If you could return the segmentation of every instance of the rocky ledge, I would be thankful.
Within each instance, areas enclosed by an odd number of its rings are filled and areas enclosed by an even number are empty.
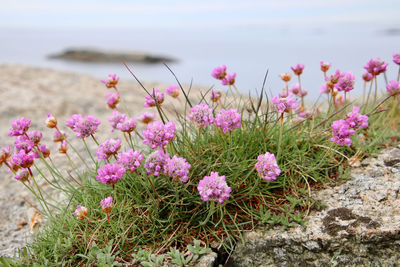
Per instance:
[[[384,151],[374,158],[368,158],[361,162],[357,168],[352,169],[351,174],[352,179],[338,186],[330,187],[313,194],[327,206],[324,210],[311,212],[304,226],[299,225],[285,230],[279,227],[271,229],[261,229],[248,233],[243,244],[238,244],[229,261],[229,266],[388,266],[398,266],[400,260],[400,148],[396,147]]]
[[[172,58],[168,57],[136,52],[126,52],[108,51],[104,51],[96,49],[86,48],[79,48],[75,49],[68,49],[58,54],[53,54],[48,56],[49,58],[54,59],[60,59],[72,61],[93,62],[106,62],[110,63],[114,62],[121,63],[122,61],[140,63],[152,63],[171,62],[175,62],[176,60]]]

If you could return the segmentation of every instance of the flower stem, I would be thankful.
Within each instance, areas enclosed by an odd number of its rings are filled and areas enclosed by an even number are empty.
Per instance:
[[[277,161],[280,159],[281,149],[282,138],[283,128],[283,123],[284,113],[281,113],[280,122],[280,126],[279,135],[278,144]]]
[[[199,223],[201,224],[198,225],[202,226],[206,224],[209,220],[210,218],[213,214],[215,209],[215,203],[213,200],[210,204],[209,211],[207,216],[205,220]]]

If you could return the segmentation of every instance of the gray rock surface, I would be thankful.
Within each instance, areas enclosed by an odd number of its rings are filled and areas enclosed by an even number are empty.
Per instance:
[[[328,206],[322,211],[315,211],[310,214],[304,226],[298,225],[285,230],[278,227],[271,229],[258,229],[247,234],[244,244],[239,244],[230,259],[229,266],[396,266],[400,265],[400,149],[398,147],[385,150],[375,158],[369,158],[362,161],[360,167],[352,169],[351,174],[352,179],[336,187],[328,187],[313,194]]]

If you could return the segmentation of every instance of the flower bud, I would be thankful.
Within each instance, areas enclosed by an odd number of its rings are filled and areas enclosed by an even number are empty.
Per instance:
[[[46,121],[46,126],[49,128],[55,128],[57,125],[57,119],[53,116],[51,115],[53,114],[48,113]]]

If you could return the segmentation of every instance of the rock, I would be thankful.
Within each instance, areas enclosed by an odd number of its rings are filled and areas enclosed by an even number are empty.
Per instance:
[[[68,49],[61,53],[47,56],[52,59],[61,59],[73,61],[94,62],[116,62],[120,63],[124,61],[128,62],[145,63],[175,62],[176,60],[172,58],[168,57],[153,55],[144,53],[134,52],[124,52],[108,51],[104,51],[96,49],[86,48],[79,48],[75,49]]]
[[[329,187],[313,194],[327,206],[326,210],[312,212],[308,217],[304,226],[297,225],[285,230],[279,227],[275,227],[271,229],[259,229],[246,234],[245,242],[238,244],[229,261],[229,266],[371,266],[396,266],[400,261],[400,198],[398,194],[400,187],[400,175],[389,170],[400,161],[400,148],[391,148],[381,152],[376,159],[372,158],[362,161],[361,167],[351,170],[352,179],[336,187]]]
[[[195,267],[213,267],[215,262],[217,258],[217,254],[214,252],[212,252],[201,256],[198,260],[194,266]]]

